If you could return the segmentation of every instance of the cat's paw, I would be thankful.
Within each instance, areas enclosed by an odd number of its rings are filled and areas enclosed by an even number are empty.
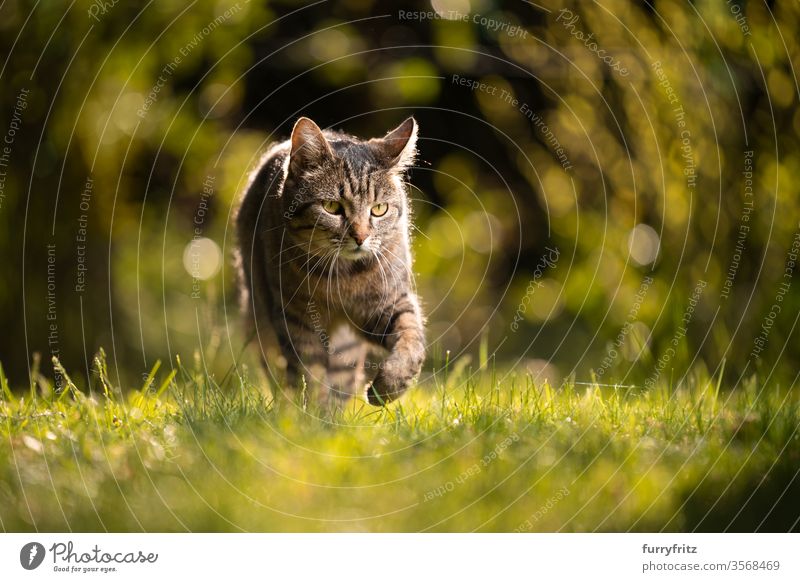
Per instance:
[[[367,388],[367,398],[369,403],[375,406],[384,406],[399,397],[407,389],[407,383],[403,382],[390,382],[385,375],[379,374],[371,384]]]
[[[367,399],[370,404],[374,406],[385,406],[387,403],[384,397],[380,396],[376,390],[374,385],[370,384],[367,388]]]

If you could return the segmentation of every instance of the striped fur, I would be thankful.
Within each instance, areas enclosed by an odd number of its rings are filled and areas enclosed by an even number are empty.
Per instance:
[[[365,390],[371,404],[384,404],[400,396],[420,372],[425,355],[423,315],[414,288],[409,240],[410,215],[402,174],[414,162],[417,126],[412,117],[382,138],[363,141],[341,133],[320,130],[311,119],[301,118],[294,126],[291,139],[271,147],[253,173],[236,218],[243,312],[257,335],[265,364],[270,343],[274,340],[286,362],[288,384],[296,386],[301,374],[324,390],[325,398],[345,399]],[[373,362],[375,350],[386,356]]]

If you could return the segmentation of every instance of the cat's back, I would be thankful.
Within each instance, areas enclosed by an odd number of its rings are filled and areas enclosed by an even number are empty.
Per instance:
[[[251,173],[247,185],[242,196],[236,218],[236,224],[240,237],[248,239],[253,235],[259,223],[272,222],[269,217],[276,213],[283,190],[286,160],[290,151],[290,141],[285,141],[273,145],[263,154],[255,168]]]
[[[290,141],[285,141],[273,145],[263,154],[256,167],[251,173],[248,184],[244,194],[244,200],[262,197],[267,195],[278,198],[281,196],[284,179],[285,163],[290,151]]]

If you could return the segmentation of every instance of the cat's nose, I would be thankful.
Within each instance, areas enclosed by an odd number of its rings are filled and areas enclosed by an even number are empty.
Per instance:
[[[354,233],[353,232],[352,237],[358,246],[360,247],[368,237],[368,235],[361,233]]]

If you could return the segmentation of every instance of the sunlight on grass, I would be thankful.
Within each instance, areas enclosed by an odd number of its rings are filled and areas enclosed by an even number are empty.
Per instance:
[[[665,385],[651,391],[569,383],[555,387],[529,376],[497,371],[489,361],[479,370],[447,361],[429,382],[384,410],[356,400],[340,410],[323,410],[299,398],[274,400],[258,374],[243,368],[219,381],[178,361],[169,372],[156,365],[139,390],[122,391],[110,381],[102,350],[95,360],[90,392],[80,390],[56,361],[63,389],[59,394],[35,367],[29,391],[14,394],[0,372],[0,445],[5,462],[0,465],[0,523],[5,530],[225,531],[535,531],[716,530],[789,529],[791,512],[781,511],[800,491],[795,472],[800,463],[797,431],[800,419],[797,396],[785,388],[760,385],[755,378],[731,392],[714,378],[698,377],[671,391]]]

